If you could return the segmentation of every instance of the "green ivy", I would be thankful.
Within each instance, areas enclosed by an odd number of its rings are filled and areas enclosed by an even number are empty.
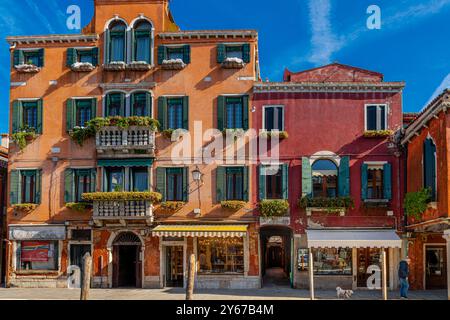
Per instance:
[[[322,197],[314,198],[306,196],[299,199],[299,207],[304,208],[302,209],[309,208],[324,208],[332,210],[343,208],[347,209],[351,209],[355,208],[354,201],[351,197],[344,197],[326,198]]]
[[[127,201],[149,201],[153,203],[157,203],[161,202],[162,198],[162,194],[155,192],[98,192],[94,193],[84,193],[81,198],[85,201],[122,201],[120,200]]]
[[[95,137],[98,131],[105,127],[112,126],[116,126],[123,129],[127,129],[131,126],[139,126],[148,127],[154,131],[158,131],[160,126],[158,121],[150,117],[140,117],[136,116],[128,117],[115,116],[105,118],[99,117],[92,119],[86,123],[84,127],[76,127],[71,131],[70,135],[75,142],[82,146],[87,139]]]
[[[262,200],[259,204],[259,209],[261,216],[266,217],[282,217],[288,214],[289,210],[289,204],[287,200]]]
[[[431,200],[431,188],[425,188],[420,191],[416,192],[411,192],[406,194],[404,202],[404,207],[408,216],[418,219],[422,217],[420,216],[426,211],[428,204]]]
[[[21,150],[25,149],[25,148],[27,144],[27,139],[34,139],[36,136],[35,129],[33,128],[27,127],[23,127],[17,132],[12,134],[11,136],[11,140],[15,142],[19,147]]]
[[[222,201],[221,203],[221,207],[224,209],[235,211],[237,211],[245,207],[246,203],[245,201]]]

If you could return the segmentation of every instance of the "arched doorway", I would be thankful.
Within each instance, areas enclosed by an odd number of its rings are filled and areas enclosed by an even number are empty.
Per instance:
[[[261,245],[261,261],[263,281],[263,286],[288,286],[291,284],[292,258],[292,232],[289,227],[281,226],[267,226],[260,229]]]
[[[121,232],[115,239],[113,243],[113,287],[132,287],[138,288],[142,287],[141,281],[142,277],[142,263],[140,255],[142,246],[140,238],[135,234],[131,232]]]

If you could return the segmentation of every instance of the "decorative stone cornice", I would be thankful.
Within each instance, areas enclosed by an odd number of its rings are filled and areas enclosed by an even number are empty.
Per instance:
[[[258,34],[256,30],[203,30],[199,31],[189,31],[167,32],[158,34],[159,38],[167,40],[194,39],[238,39],[253,38],[257,38]]]
[[[40,44],[66,43],[79,42],[94,42],[99,39],[99,35],[97,34],[83,35],[85,34],[67,34],[65,35],[56,35],[34,36],[11,36],[6,38],[7,42],[12,46],[16,45]]]
[[[256,83],[253,88],[254,93],[267,93],[280,92],[287,93],[291,92],[294,93],[308,93],[315,92],[324,93],[335,92],[358,93],[370,93],[374,92],[393,93],[401,92],[405,86],[405,82],[383,82],[379,83],[357,82],[330,82],[326,83],[308,82],[289,83],[281,82],[271,82],[267,83]]]
[[[450,110],[450,89],[445,89],[443,92],[425,107],[419,115],[407,128],[401,143],[405,144],[409,143],[411,139],[420,134],[420,131],[424,128],[428,126],[427,124],[431,119],[436,118],[442,110],[445,114],[449,108]]]
[[[156,82],[143,82],[139,83],[101,83],[99,86],[104,90],[125,89],[123,90],[143,89],[150,89],[156,87]]]

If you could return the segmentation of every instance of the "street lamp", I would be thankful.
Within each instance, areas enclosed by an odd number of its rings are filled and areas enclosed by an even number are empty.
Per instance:
[[[195,170],[192,171],[192,176],[194,181],[198,183],[200,183],[202,179],[202,174],[197,165],[195,169]]]

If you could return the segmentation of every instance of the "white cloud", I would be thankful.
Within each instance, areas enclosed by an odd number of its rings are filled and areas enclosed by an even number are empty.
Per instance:
[[[51,24],[47,18],[41,11],[38,5],[31,0],[25,0],[27,4],[31,9],[33,12],[35,16],[45,27],[49,33],[56,33],[53,28]]]

